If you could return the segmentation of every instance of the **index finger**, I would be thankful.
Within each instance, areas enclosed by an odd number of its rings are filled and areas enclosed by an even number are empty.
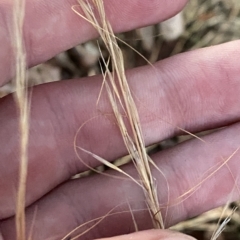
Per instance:
[[[24,35],[26,47],[28,63],[30,65],[34,65],[49,59],[58,53],[97,36],[96,32],[92,26],[72,11],[71,7],[77,4],[77,0],[54,0],[50,1],[44,0],[26,0],[26,9],[24,29]],[[107,15],[113,27],[114,31],[119,32],[125,31],[159,22],[177,13],[183,7],[187,0],[167,0],[151,0],[150,2],[147,0],[104,0]],[[11,78],[9,68],[13,59],[11,41],[10,37],[12,29],[12,21],[13,1],[4,0],[0,0],[0,20],[3,24],[0,28],[0,32],[4,32],[0,36],[0,70],[2,77],[0,80],[0,86]]]

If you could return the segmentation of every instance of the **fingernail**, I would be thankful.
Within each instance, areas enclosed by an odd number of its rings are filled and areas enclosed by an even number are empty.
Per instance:
[[[171,234],[169,236],[157,239],[153,239],[156,240],[196,240],[196,239],[190,236],[184,234],[178,233],[172,233],[171,231]]]
[[[150,233],[149,234],[149,237],[151,234],[151,237],[147,240],[196,240],[196,239],[190,236],[177,232],[166,230],[151,230],[146,232]]]
[[[124,235],[120,236],[111,238],[97,239],[100,240],[196,240],[195,238],[185,235],[181,233],[171,231],[167,230],[149,230],[147,231],[140,232]]]

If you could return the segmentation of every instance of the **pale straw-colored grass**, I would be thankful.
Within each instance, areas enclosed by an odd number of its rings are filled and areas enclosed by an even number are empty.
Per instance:
[[[104,77],[104,85],[107,91],[109,100],[116,120],[124,142],[127,149],[138,172],[142,187],[144,191],[148,206],[150,210],[153,221],[153,226],[156,228],[164,228],[163,218],[159,209],[159,202],[157,194],[156,184],[152,175],[151,168],[151,162],[146,150],[138,113],[131,91],[129,87],[125,72],[123,55],[113,31],[111,25],[108,20],[105,13],[104,5],[102,0],[93,0],[93,5],[92,7],[88,1],[79,1],[79,3],[85,15],[86,16],[81,15],[75,8],[73,8],[79,15],[87,20],[95,27],[105,44],[110,56],[109,61],[104,63],[107,70],[103,75]],[[108,67],[111,63],[112,71],[111,73]],[[123,118],[122,112],[127,116]],[[99,156],[95,158],[99,160]]]
[[[222,217],[220,217],[218,222],[216,230],[214,231],[212,236],[211,239],[212,240],[217,240],[220,236],[221,234],[225,229],[228,223],[230,222],[233,215],[237,209],[237,207],[236,207],[234,208],[233,208],[230,214],[225,218],[221,224],[220,223],[221,219],[222,221]],[[224,213],[229,206],[228,205],[230,204],[227,204],[223,210],[223,213],[221,214],[225,214]]]
[[[27,175],[28,153],[27,155],[29,124],[29,105],[26,87],[26,55],[24,46],[23,33],[23,27],[25,12],[25,0],[14,0],[13,19],[13,27],[12,42],[15,56],[16,74],[15,81],[16,79],[16,89],[15,98],[18,110],[19,116],[19,129],[20,135],[19,158],[19,178],[17,195],[16,208],[16,226],[17,240],[26,240],[25,225],[25,205],[26,183]]]

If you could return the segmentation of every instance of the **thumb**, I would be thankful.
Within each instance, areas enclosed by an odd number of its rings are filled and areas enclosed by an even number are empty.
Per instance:
[[[129,234],[116,237],[100,239],[98,240],[130,240],[128,239],[135,240],[195,240],[195,238],[180,233],[167,230],[147,230],[149,231],[145,231],[134,233]]]

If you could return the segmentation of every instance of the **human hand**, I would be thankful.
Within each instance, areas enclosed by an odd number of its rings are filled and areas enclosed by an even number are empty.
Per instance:
[[[240,183],[237,177],[240,172],[237,152],[226,165],[222,163],[230,157],[240,144],[240,138],[236,131],[240,128],[238,123],[240,116],[239,103],[240,77],[239,54],[240,41],[182,54],[157,63],[154,70],[151,66],[134,69],[127,72],[128,79],[136,98],[146,143],[150,145],[180,133],[179,128],[194,132],[225,126],[229,126],[203,138],[204,142],[195,139],[151,156],[165,174],[169,184],[169,194],[162,174],[156,174],[161,206],[169,205],[165,221],[167,227],[225,203],[232,197],[231,201],[239,197],[236,188]],[[29,232],[33,221],[33,239],[60,239],[76,227],[88,221],[105,215],[111,210],[118,206],[117,212],[128,211],[108,217],[82,238],[89,239],[124,234],[135,230],[129,209],[130,205],[140,230],[151,228],[151,222],[147,211],[139,211],[146,208],[142,190],[129,180],[122,180],[96,175],[76,180],[69,180],[74,174],[87,170],[86,166],[78,160],[73,149],[73,140],[77,130],[85,121],[99,116],[84,126],[77,140],[79,145],[111,161],[125,155],[126,151],[116,126],[99,113],[96,104],[102,78],[96,77],[46,84],[34,88],[31,103],[31,120],[29,150],[29,172],[27,188],[26,219]],[[91,26],[72,12],[71,7],[76,1],[56,1],[27,1],[26,21],[24,30],[29,66],[42,62],[62,51],[96,36]],[[0,100],[0,139],[1,143],[0,160],[0,227],[4,240],[15,239],[14,224],[14,217],[18,176],[18,118],[12,95]],[[148,1],[115,1],[105,0],[109,18],[115,30],[119,32],[161,21],[180,10],[186,2],[185,0],[174,1],[152,0],[150,5]],[[10,42],[10,36],[12,1],[1,0],[1,16],[5,25],[1,27],[0,46],[0,58],[1,84],[5,83],[12,77],[10,69],[13,57]],[[153,233],[157,239],[166,239],[171,236],[167,231],[138,233],[136,239],[150,239]],[[101,164],[90,156],[81,152],[81,157],[88,165],[95,166]],[[104,94],[99,109],[105,114],[111,111]],[[186,199],[179,197],[192,188],[195,192]],[[221,166],[213,176],[206,179],[209,170]],[[129,165],[123,169],[134,176],[135,172],[133,166]]]

